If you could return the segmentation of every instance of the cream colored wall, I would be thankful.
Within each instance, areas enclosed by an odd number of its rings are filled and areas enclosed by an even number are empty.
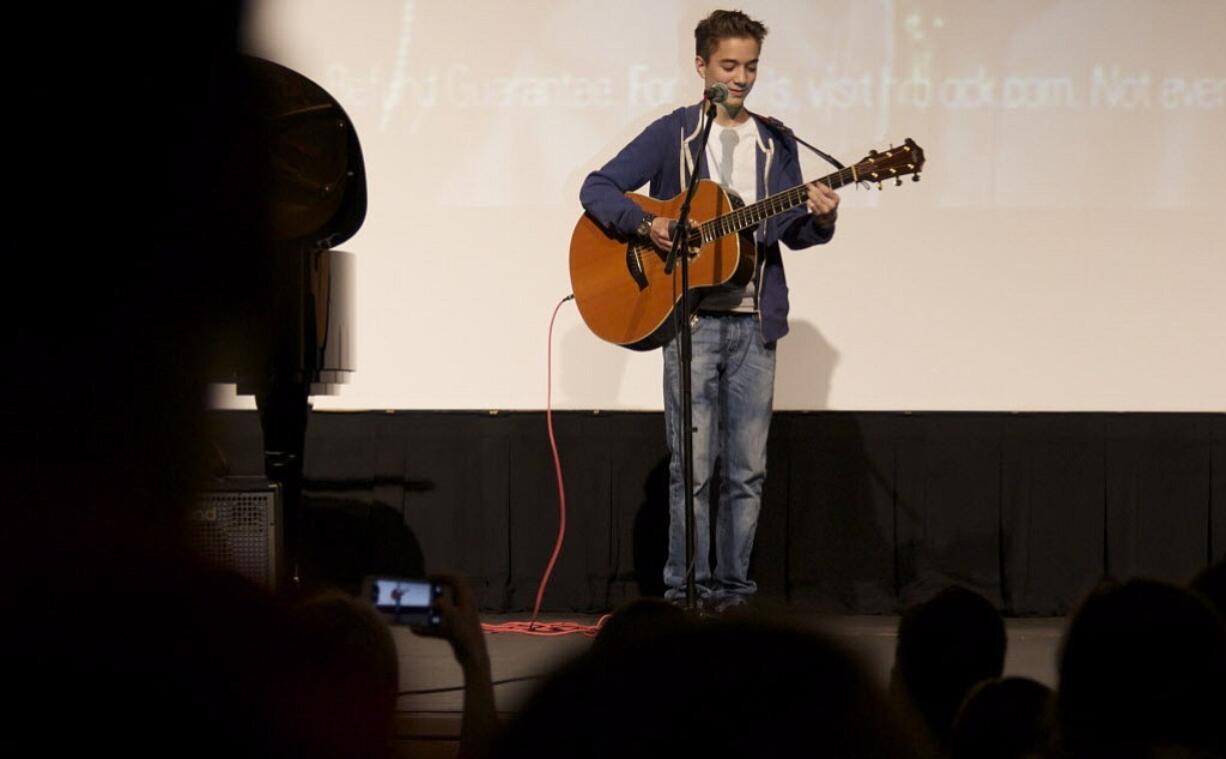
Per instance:
[[[1226,27],[1226,5],[1219,0],[1060,2],[744,2],[742,7],[771,26],[751,107],[783,119],[801,135],[848,161],[910,136],[928,151],[929,168],[922,182],[884,190],[845,190],[838,236],[829,246],[788,255],[793,334],[780,345],[777,407],[820,409],[1226,410],[1226,247],[1219,236],[1226,207],[1226,49],[1216,35]],[[347,246],[358,258],[358,374],[340,396],[316,400],[319,408],[540,408],[544,405],[546,327],[555,302],[570,291],[566,260],[580,182],[651,119],[697,97],[700,82],[692,67],[692,26],[708,7],[690,2],[489,2],[264,0],[253,9],[255,48],[318,81],[341,101],[357,125],[368,167],[370,207],[365,227]],[[660,409],[660,358],[600,344],[567,304],[555,328],[554,405],[565,408]],[[818,161],[804,158],[806,178],[828,173]]]

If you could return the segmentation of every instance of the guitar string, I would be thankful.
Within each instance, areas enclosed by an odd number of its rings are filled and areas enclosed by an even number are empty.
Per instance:
[[[698,242],[704,244],[800,205],[807,195],[806,187],[811,181],[776,194],[759,202],[702,224],[702,235]],[[897,164],[913,168],[915,163],[896,160],[894,156],[883,156],[894,160],[879,164],[872,161],[867,161],[831,174],[815,181],[825,183],[834,190],[861,181],[880,181],[905,175],[906,171],[899,173],[888,165]],[[911,146],[903,146],[897,150],[909,157],[912,152]],[[887,171],[893,172],[888,175],[872,179],[874,174],[880,175]]]
[[[806,182],[778,193],[760,201],[703,223],[689,235],[688,242],[698,247],[800,205],[807,197],[807,186],[813,182]],[[868,161],[833,173],[814,181],[825,183],[833,189],[838,189],[852,183],[882,181],[906,175],[908,171],[900,173],[888,166],[900,162],[892,160],[881,164]],[[631,249],[637,257],[643,250],[651,250],[654,246],[634,242]],[[912,150],[908,145],[895,149],[911,157]],[[901,162],[903,166],[914,167],[915,163]],[[879,176],[887,171],[892,172],[887,176]],[[919,173],[913,169],[910,173]]]
[[[702,225],[702,242],[708,242],[769,218],[801,204],[807,195],[806,183],[776,194],[757,203],[744,207],[724,216],[709,221]],[[841,182],[836,186],[829,181],[837,174],[833,174],[815,181],[822,181],[835,188],[845,185],[846,181]],[[707,233],[711,234],[710,240],[706,239]]]

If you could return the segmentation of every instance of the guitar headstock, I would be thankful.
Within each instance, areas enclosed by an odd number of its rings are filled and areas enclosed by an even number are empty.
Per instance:
[[[892,147],[885,151],[872,151],[852,168],[856,181],[864,181],[877,183],[879,187],[882,182],[891,179],[895,179],[895,185],[901,185],[901,176],[912,175],[914,181],[919,181],[919,175],[925,161],[923,149],[911,139],[907,138],[902,146]]]

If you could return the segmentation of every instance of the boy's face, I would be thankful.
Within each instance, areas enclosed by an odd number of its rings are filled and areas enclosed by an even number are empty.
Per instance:
[[[704,88],[708,88],[716,83],[722,83],[729,87],[730,94],[724,105],[731,110],[739,110],[755,82],[760,51],[760,44],[751,37],[721,38],[707,61],[700,56],[696,58],[696,68],[698,73],[704,80]]]

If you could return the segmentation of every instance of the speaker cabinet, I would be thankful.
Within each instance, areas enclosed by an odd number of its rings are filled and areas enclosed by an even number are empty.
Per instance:
[[[282,508],[280,486],[262,477],[227,477],[199,495],[197,502],[189,515],[188,526],[190,538],[198,553],[207,560],[243,575],[274,590],[281,576],[280,565],[283,542]]]

